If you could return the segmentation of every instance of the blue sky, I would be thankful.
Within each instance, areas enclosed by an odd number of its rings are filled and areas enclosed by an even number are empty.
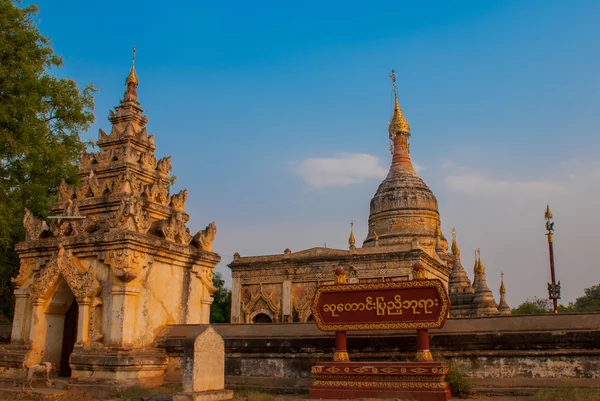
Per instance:
[[[393,106],[389,70],[397,71],[400,102],[412,129],[411,152],[426,183],[438,197],[443,230],[448,238],[452,227],[456,227],[466,269],[472,275],[472,251],[479,246],[491,289],[498,292],[500,271],[504,270],[509,304],[515,306],[529,296],[545,296],[549,278],[543,214],[547,201],[555,211],[557,274],[563,285],[564,301],[574,300],[587,287],[600,282],[600,266],[594,250],[600,218],[596,200],[600,193],[599,130],[600,88],[600,2],[588,1],[322,2],[197,2],[40,0],[40,28],[66,62],[58,73],[97,86],[96,105],[97,124],[83,138],[96,138],[98,127],[109,128],[106,116],[122,95],[134,44],[137,48],[140,103],[150,118],[149,131],[156,135],[157,156],[173,155],[174,174],[179,178],[175,189],[188,188],[192,231],[216,220],[218,232],[215,248],[224,259],[218,270],[229,276],[226,264],[236,250],[244,255],[282,252],[287,246],[294,251],[314,246],[346,247],[350,219],[356,222],[357,239],[366,235],[369,202],[389,165],[387,123]]]

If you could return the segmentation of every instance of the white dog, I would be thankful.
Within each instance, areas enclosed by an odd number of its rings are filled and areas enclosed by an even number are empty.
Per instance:
[[[47,386],[52,387],[53,385],[52,381],[51,381],[49,376],[52,370],[56,370],[56,365],[52,363],[48,362],[41,362],[41,363],[33,365],[28,368],[23,363],[23,367],[26,372],[26,378],[23,383],[23,390],[25,389],[26,383],[33,391],[32,382],[36,373],[44,374],[45,372],[46,378],[45,382]]]

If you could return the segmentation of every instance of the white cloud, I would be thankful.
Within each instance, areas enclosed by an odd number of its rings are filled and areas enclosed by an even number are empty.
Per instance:
[[[413,163],[412,161],[413,167],[416,173],[418,173],[425,169],[426,168],[422,165],[418,163],[413,161]]]
[[[380,165],[380,158],[367,154],[340,153],[331,158],[309,158],[300,162],[295,168],[296,173],[310,186],[319,188],[321,187],[342,186],[359,184],[368,179],[376,179],[381,180],[386,176],[388,169]]]
[[[480,173],[467,173],[458,175],[449,175],[445,177],[445,183],[450,189],[467,195],[482,196],[498,196],[537,197],[562,192],[565,186],[562,183],[545,180],[532,180],[528,181],[510,180],[499,180],[488,177]]]

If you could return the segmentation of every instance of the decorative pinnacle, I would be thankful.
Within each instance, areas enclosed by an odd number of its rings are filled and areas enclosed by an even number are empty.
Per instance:
[[[393,141],[396,134],[400,133],[404,133],[410,136],[410,127],[405,118],[400,107],[397,94],[396,77],[395,71],[393,69],[390,77],[392,80],[394,96],[394,108],[392,117],[388,127],[389,137],[390,141]]]
[[[132,59],[132,64],[131,68],[130,73],[126,80],[126,84],[133,83],[137,85],[139,83],[135,70],[136,49],[134,45]]]
[[[501,279],[500,294],[505,294],[506,292],[505,287],[503,281],[504,274],[505,273],[501,272]]]
[[[553,218],[552,211],[551,213],[550,209],[548,204],[545,212],[545,219],[551,219]]]
[[[456,236],[456,232],[455,228],[453,228],[452,233],[452,245],[451,249],[453,254],[456,255],[460,255],[460,250],[457,244]]]
[[[353,231],[353,225],[354,225],[353,221],[350,222],[351,230],[350,236],[348,241],[350,246],[354,246],[355,244],[355,237]]]
[[[477,272],[481,274],[484,273],[485,269],[481,261],[480,251],[478,247],[477,252]]]

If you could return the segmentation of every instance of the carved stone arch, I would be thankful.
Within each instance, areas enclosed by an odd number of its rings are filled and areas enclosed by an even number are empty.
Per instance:
[[[63,278],[77,299],[82,300],[97,296],[101,289],[100,283],[96,279],[95,271],[83,265],[83,263],[69,251],[65,250],[62,244],[52,257],[46,266],[36,279],[30,288],[30,294],[32,301],[48,300],[56,292],[61,277]]]
[[[259,315],[262,314],[264,314],[270,317],[272,322],[276,322],[277,321],[274,314],[268,309],[264,309],[260,308],[262,309],[257,310],[250,314],[249,319],[250,321],[247,323],[253,322],[254,318]]]
[[[261,310],[269,310],[270,312],[269,316],[271,316],[274,322],[279,322],[279,319],[281,307],[281,303],[279,302],[276,303],[273,299],[272,294],[267,295],[261,285],[260,291],[252,296],[247,304],[243,305],[243,309],[247,318],[251,323],[253,316],[256,316],[255,312]]]

